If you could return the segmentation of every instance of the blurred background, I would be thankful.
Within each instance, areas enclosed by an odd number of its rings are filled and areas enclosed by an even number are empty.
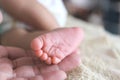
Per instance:
[[[104,26],[104,29],[109,32],[116,35],[120,34],[120,16],[119,18],[120,12],[120,0],[63,0],[66,7],[70,15],[71,15],[77,18],[93,24],[98,25]]]

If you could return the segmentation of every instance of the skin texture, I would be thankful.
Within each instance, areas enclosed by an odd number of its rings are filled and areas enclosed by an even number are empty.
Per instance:
[[[61,60],[63,60],[66,56],[71,55],[71,54],[79,45],[83,38],[83,30],[81,28],[75,27],[73,28],[63,28],[54,30],[47,32],[42,31],[42,32],[40,31],[31,33],[24,31],[26,30],[20,29],[22,30],[18,29],[16,31],[16,29],[11,31],[7,33],[3,36],[1,41],[2,45],[10,46],[14,46],[19,47],[26,49],[32,49],[36,55],[41,60],[48,64],[57,64],[61,62]],[[14,37],[14,39],[12,38],[10,37]]]
[[[55,79],[59,80],[63,80],[67,77],[65,72],[69,71],[79,65],[80,61],[80,57],[78,53],[77,52],[77,51],[72,52],[71,55],[67,56],[63,61],[56,65],[48,65],[44,63],[37,58],[32,51],[26,51],[20,48],[12,47],[8,47],[0,46],[0,52],[1,50],[0,55],[0,80],[7,80],[5,79],[10,80],[57,80]],[[74,65],[70,65],[73,64],[74,61]]]
[[[80,42],[82,41],[83,37],[83,31],[79,28],[65,28],[63,29],[59,29],[43,34],[34,39],[33,40],[31,43],[32,48],[35,52],[38,57],[40,57],[40,59],[44,61],[48,64],[58,64],[63,59],[67,56],[71,54],[71,52],[72,52],[78,47]]]

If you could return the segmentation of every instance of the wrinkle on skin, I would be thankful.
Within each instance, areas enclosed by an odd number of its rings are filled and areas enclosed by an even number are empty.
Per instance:
[[[68,77],[67,76],[66,72],[71,70],[78,66],[80,62],[80,57],[77,53],[76,51],[75,51],[68,56],[64,59],[59,64],[55,65],[48,65],[43,62],[39,60],[40,59],[34,56],[32,51],[26,51],[22,49],[13,47],[8,47],[0,46],[0,56],[1,54],[0,59],[0,80],[64,80]],[[74,65],[70,65],[74,62],[77,62]],[[30,54],[28,55],[25,54]],[[15,64],[16,62],[16,66]]]

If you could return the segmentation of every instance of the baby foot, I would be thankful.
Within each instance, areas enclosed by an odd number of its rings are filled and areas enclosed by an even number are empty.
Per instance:
[[[48,64],[57,64],[67,56],[71,54],[79,45],[80,41],[81,42],[83,38],[83,31],[79,28],[73,27],[75,28],[64,28],[55,30],[41,35],[34,39],[33,40],[31,43],[31,46],[34,51],[39,58],[40,56],[40,59],[44,61]]]

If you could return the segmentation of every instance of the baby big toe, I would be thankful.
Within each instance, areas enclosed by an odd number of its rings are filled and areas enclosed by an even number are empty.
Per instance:
[[[42,39],[38,38],[36,38],[32,40],[31,44],[31,48],[35,51],[36,51],[41,49],[43,45],[43,43]]]
[[[42,50],[39,50],[35,51],[35,53],[37,57],[41,57],[43,53],[43,51]]]

